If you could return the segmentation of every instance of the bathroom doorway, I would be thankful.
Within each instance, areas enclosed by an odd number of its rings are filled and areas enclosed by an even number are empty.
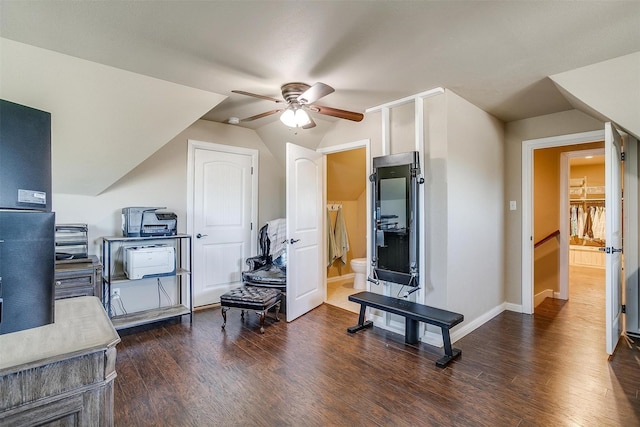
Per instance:
[[[349,295],[366,290],[367,286],[365,278],[368,270],[368,233],[370,222],[368,213],[369,201],[369,181],[368,140],[331,148],[332,151],[324,151],[326,171],[325,176],[326,204],[325,209],[327,240],[326,285],[326,303],[357,313],[360,306],[347,300]],[[328,249],[331,244],[333,249]]]

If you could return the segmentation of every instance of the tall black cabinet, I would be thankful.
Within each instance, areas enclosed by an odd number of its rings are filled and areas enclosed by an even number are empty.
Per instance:
[[[51,209],[51,114],[46,112],[0,99],[0,335],[45,325],[54,322],[54,274],[55,250],[54,235],[55,219]]]

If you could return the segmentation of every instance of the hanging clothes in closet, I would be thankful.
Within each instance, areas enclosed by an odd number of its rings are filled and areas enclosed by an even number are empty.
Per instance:
[[[579,243],[585,244],[587,241],[605,242],[605,229],[606,219],[605,208],[599,200],[594,202],[582,202],[579,204],[572,204],[570,208],[570,236],[579,240]]]

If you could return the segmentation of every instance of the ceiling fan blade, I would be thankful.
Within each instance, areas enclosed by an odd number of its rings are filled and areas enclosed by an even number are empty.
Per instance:
[[[252,121],[258,119],[272,115],[277,113],[283,111],[283,109],[275,109],[277,110],[273,110],[256,115],[246,118],[239,120],[242,122]]]
[[[317,113],[334,117],[360,122],[364,117],[364,115],[360,113],[323,106],[317,105],[313,105],[308,107],[313,111]]]
[[[234,93],[253,97],[266,100],[272,101],[278,103],[283,103],[284,101],[285,100],[278,99],[271,97],[263,95],[256,94],[244,91],[238,90],[233,90],[230,92]]]
[[[315,84],[298,96],[297,101],[301,104],[311,104],[321,98],[335,91],[332,87],[320,82],[315,83]]]
[[[309,116],[309,123],[303,126],[302,125],[302,129],[310,129],[316,127],[316,124],[313,119]]]

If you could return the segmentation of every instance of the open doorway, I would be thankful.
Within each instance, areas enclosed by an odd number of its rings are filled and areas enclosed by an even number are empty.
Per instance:
[[[604,254],[598,250],[604,239],[604,223],[600,208],[604,208],[604,168],[603,141],[596,141],[587,143],[543,148],[534,150],[533,157],[533,242],[533,311],[548,298],[567,300],[575,295],[570,295],[569,289],[578,290],[580,285],[594,280],[603,286],[592,283],[588,288],[601,287],[604,300]],[[593,157],[599,158],[600,164],[598,167]],[[571,287],[571,282],[577,280],[575,286]],[[587,274],[580,278],[580,273]]]
[[[342,146],[332,147],[332,151],[325,151],[326,179],[325,185],[326,193],[326,213],[327,251],[326,276],[326,303],[357,313],[360,306],[347,300],[350,295],[367,289],[366,280],[366,273],[368,269],[368,231],[369,227],[368,140]]]
[[[561,294],[567,294],[569,299],[575,302],[591,306],[594,311],[600,312],[604,316],[606,269],[605,247],[606,249],[605,228],[606,209],[605,204],[605,162],[603,149],[568,152],[565,160],[568,164],[568,195],[569,205],[568,252],[568,289],[564,293],[561,285]]]
[[[529,314],[534,313],[534,240],[534,229],[533,213],[535,205],[534,200],[534,152],[553,147],[559,148],[579,144],[582,149],[587,143],[604,141],[605,161],[606,236],[605,277],[605,341],[607,354],[612,355],[624,327],[623,323],[625,310],[623,288],[625,284],[638,284],[633,275],[638,269],[638,214],[637,168],[638,160],[636,142],[629,134],[622,135],[613,124],[608,122],[604,127],[604,131],[589,132],[523,141],[522,162],[522,303],[522,312]],[[568,232],[559,232],[560,247],[568,247]],[[625,188],[624,219],[622,205],[622,182],[628,183],[629,187]],[[623,257],[623,231],[625,236],[624,259],[626,266],[622,269]],[[569,221],[560,221],[560,227],[568,227]],[[626,154],[622,152],[623,139],[627,150]],[[591,318],[593,313],[588,311],[585,316]],[[561,256],[569,251],[560,251]],[[565,209],[560,209],[561,216]]]

